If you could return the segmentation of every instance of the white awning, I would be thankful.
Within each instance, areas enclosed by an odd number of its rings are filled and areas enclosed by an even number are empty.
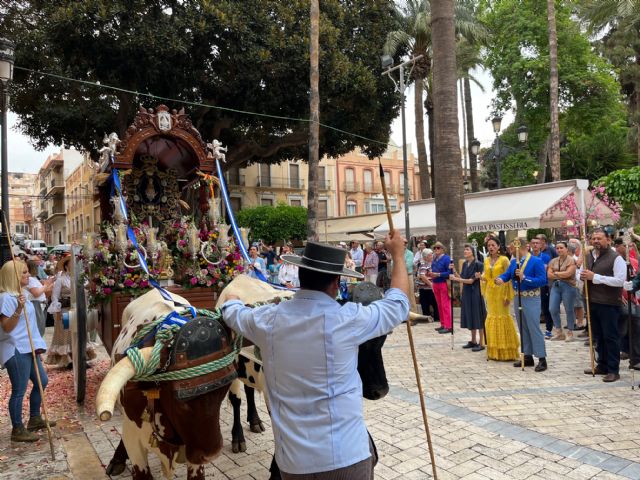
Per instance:
[[[326,218],[318,220],[318,230],[319,240],[323,242],[336,243],[342,241],[346,242],[353,241],[363,242],[372,240],[373,236],[373,230],[386,220],[386,213],[378,213],[339,217]]]
[[[613,212],[597,199],[593,199],[587,187],[589,183],[585,180],[569,180],[521,187],[479,192],[465,195],[465,205],[468,233],[491,231],[527,230],[525,229],[561,227],[566,218],[566,213],[557,208],[562,200],[573,193],[579,209],[581,202],[581,189],[584,193],[584,201],[588,209],[597,207],[600,215],[604,219],[600,222],[605,225],[615,223],[612,217]],[[409,215],[410,230],[413,236],[436,235],[436,222],[435,199],[410,202]],[[404,231],[404,208],[393,216],[394,227]],[[386,234],[389,229],[387,221],[373,231],[377,234]]]

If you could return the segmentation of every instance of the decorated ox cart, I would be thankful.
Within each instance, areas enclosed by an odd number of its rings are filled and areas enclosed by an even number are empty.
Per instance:
[[[220,221],[222,208],[214,193],[220,184],[214,173],[216,158],[223,159],[225,155],[218,142],[206,144],[184,111],[171,111],[163,104],[154,109],[141,108],[121,141],[115,133],[105,138],[105,146],[101,151],[100,172],[96,177],[103,223],[98,235],[88,235],[84,247],[84,264],[88,285],[89,303],[99,311],[99,334],[109,353],[120,331],[123,310],[133,299],[155,286],[159,286],[186,299],[193,307],[213,309],[220,289],[242,269],[242,259],[233,239],[229,237],[229,227]]]

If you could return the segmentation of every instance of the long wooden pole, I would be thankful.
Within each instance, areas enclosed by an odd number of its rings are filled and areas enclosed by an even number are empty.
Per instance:
[[[42,406],[49,441],[52,460],[55,460],[55,453],[51,428],[49,424],[46,406],[45,394],[41,379],[40,372],[30,327],[26,304],[23,308],[28,336],[31,350],[38,388],[41,396]],[[21,274],[18,269],[9,232],[6,212],[2,211],[4,227],[7,233],[7,237],[16,277],[19,287],[21,284]]]
[[[406,323],[408,336],[417,386],[418,389],[422,415],[428,446],[434,480],[438,479],[434,452],[428,422],[428,418],[426,408],[426,402],[423,391],[415,347],[412,332],[411,319],[409,318]],[[390,234],[394,229],[393,222],[389,202],[383,168],[379,162],[379,169],[385,206]]]
[[[588,332],[589,344],[590,359],[592,374],[595,378],[595,356],[593,346],[592,326],[591,323],[590,306],[588,281],[585,277],[583,281],[586,304],[586,311]],[[586,226],[584,223],[581,228],[582,228],[582,270],[587,269],[586,230]]]

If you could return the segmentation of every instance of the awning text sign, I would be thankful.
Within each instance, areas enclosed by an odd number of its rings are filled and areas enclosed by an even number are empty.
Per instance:
[[[482,224],[468,225],[467,230],[469,233],[491,231],[525,230],[523,229],[536,228],[528,221],[514,221],[512,222],[503,222]]]

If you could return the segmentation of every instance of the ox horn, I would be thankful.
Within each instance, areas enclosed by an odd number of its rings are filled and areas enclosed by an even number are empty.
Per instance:
[[[103,380],[98,391],[96,398],[96,411],[101,421],[107,421],[111,419],[118,396],[120,392],[131,378],[135,376],[135,369],[130,359],[125,356],[111,368]],[[145,362],[149,360],[153,347],[140,348],[140,353]]]
[[[413,321],[426,321],[430,320],[430,317],[412,312],[409,312],[409,319]]]

